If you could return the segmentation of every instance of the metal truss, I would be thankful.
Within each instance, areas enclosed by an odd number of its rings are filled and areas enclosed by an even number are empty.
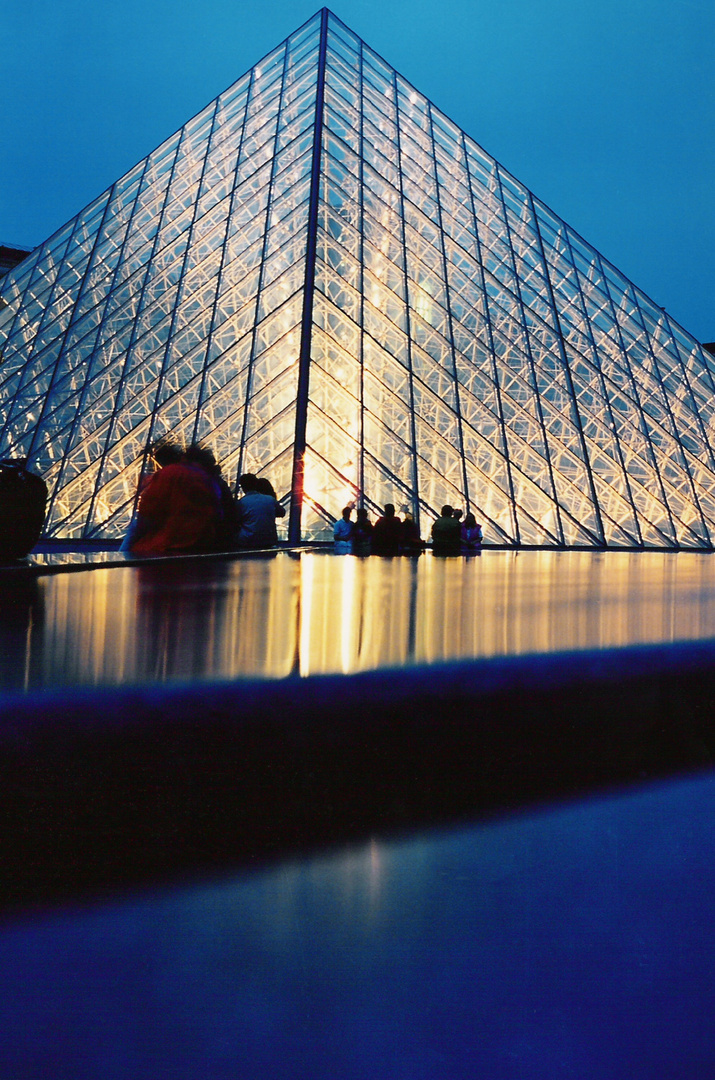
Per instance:
[[[9,273],[3,281],[0,309],[0,453],[26,456],[51,490],[46,534],[65,538],[121,536],[128,523],[149,444],[163,436],[209,443],[232,483],[242,470],[268,475],[290,509],[286,534],[293,542],[330,537],[332,522],[346,503],[361,503],[374,513],[388,500],[413,513],[424,532],[445,502],[473,510],[492,543],[552,547],[712,549],[715,536],[714,359],[688,334],[344,25],[324,8]]]

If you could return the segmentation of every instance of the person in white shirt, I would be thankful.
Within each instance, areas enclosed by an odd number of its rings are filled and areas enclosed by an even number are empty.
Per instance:
[[[354,524],[351,520],[352,508],[348,506],[343,509],[341,518],[337,520],[334,526],[334,539],[335,543],[334,550],[336,554],[347,554],[352,552],[352,540],[354,528]]]

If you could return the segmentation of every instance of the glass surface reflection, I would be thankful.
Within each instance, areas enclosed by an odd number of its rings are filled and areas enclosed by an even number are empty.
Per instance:
[[[705,1078],[713,1075],[712,1007],[715,942],[712,932],[712,896],[715,891],[715,787],[711,775],[696,779],[398,841],[380,841],[282,863],[258,873],[51,913],[0,927],[0,1027],[0,1074],[4,1077],[111,1077],[231,1080],[236,1077],[361,1080],[440,1077],[505,1080],[621,1078]]]
[[[715,561],[701,554],[483,551],[477,558],[337,558],[327,553],[276,553],[273,557],[109,568],[49,576],[30,583],[3,587],[0,599],[0,675],[4,689],[68,685],[110,685],[182,679],[257,677],[273,678],[331,672],[347,672],[459,659],[715,637]]]

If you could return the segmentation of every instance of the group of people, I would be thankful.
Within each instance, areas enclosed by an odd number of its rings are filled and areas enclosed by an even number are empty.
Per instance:
[[[277,545],[276,519],[286,516],[269,479],[245,472],[238,480],[243,496],[237,500],[225,479],[212,451],[196,442],[185,448],[169,441],[161,441],[150,452],[155,469],[140,480],[135,514],[120,549],[136,555],[183,554],[267,549]],[[352,521],[353,507],[346,507],[334,527],[334,551],[341,554],[378,555],[418,554],[426,547],[411,513],[405,510],[401,519],[396,513],[394,505],[389,502],[376,522],[371,523],[367,509],[358,508]],[[432,548],[435,553],[459,553],[479,549],[483,532],[471,512],[462,519],[462,512],[446,504],[431,529]]]
[[[426,545],[420,536],[418,527],[411,512],[404,512],[403,518],[397,517],[394,505],[389,503],[384,506],[383,514],[373,525],[370,521],[367,510],[360,508],[356,510],[356,521],[352,520],[353,507],[345,507],[334,526],[334,549],[337,554],[381,555],[418,554]],[[462,512],[446,504],[442,509],[440,517],[434,522],[431,532],[433,552],[442,554],[465,553],[479,549],[482,541],[482,530],[472,513],[467,513],[462,523]]]
[[[468,552],[478,549],[481,545],[483,536],[481,525],[477,523],[473,513],[467,512],[462,522],[463,511],[457,509],[453,509],[448,503],[442,507],[440,517],[433,523],[431,532],[433,551],[440,553],[447,553]]]
[[[241,476],[239,482],[244,496],[236,500],[211,450],[196,443],[186,448],[168,441],[159,444],[151,451],[155,469],[140,482],[136,512],[120,549],[138,555],[205,553],[215,551],[256,550],[274,546],[277,542],[276,519],[285,516],[285,510],[278,501],[270,481],[248,473]]]

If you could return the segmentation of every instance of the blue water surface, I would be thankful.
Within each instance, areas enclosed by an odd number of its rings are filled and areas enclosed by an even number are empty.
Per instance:
[[[439,1077],[499,1080],[595,1080],[706,1077],[714,1074],[715,939],[713,933],[715,779],[709,774],[636,791],[402,840],[378,840],[208,884],[183,887],[7,921],[0,931],[0,1077],[17,1080],[235,1080],[239,1078],[422,1080]]]

